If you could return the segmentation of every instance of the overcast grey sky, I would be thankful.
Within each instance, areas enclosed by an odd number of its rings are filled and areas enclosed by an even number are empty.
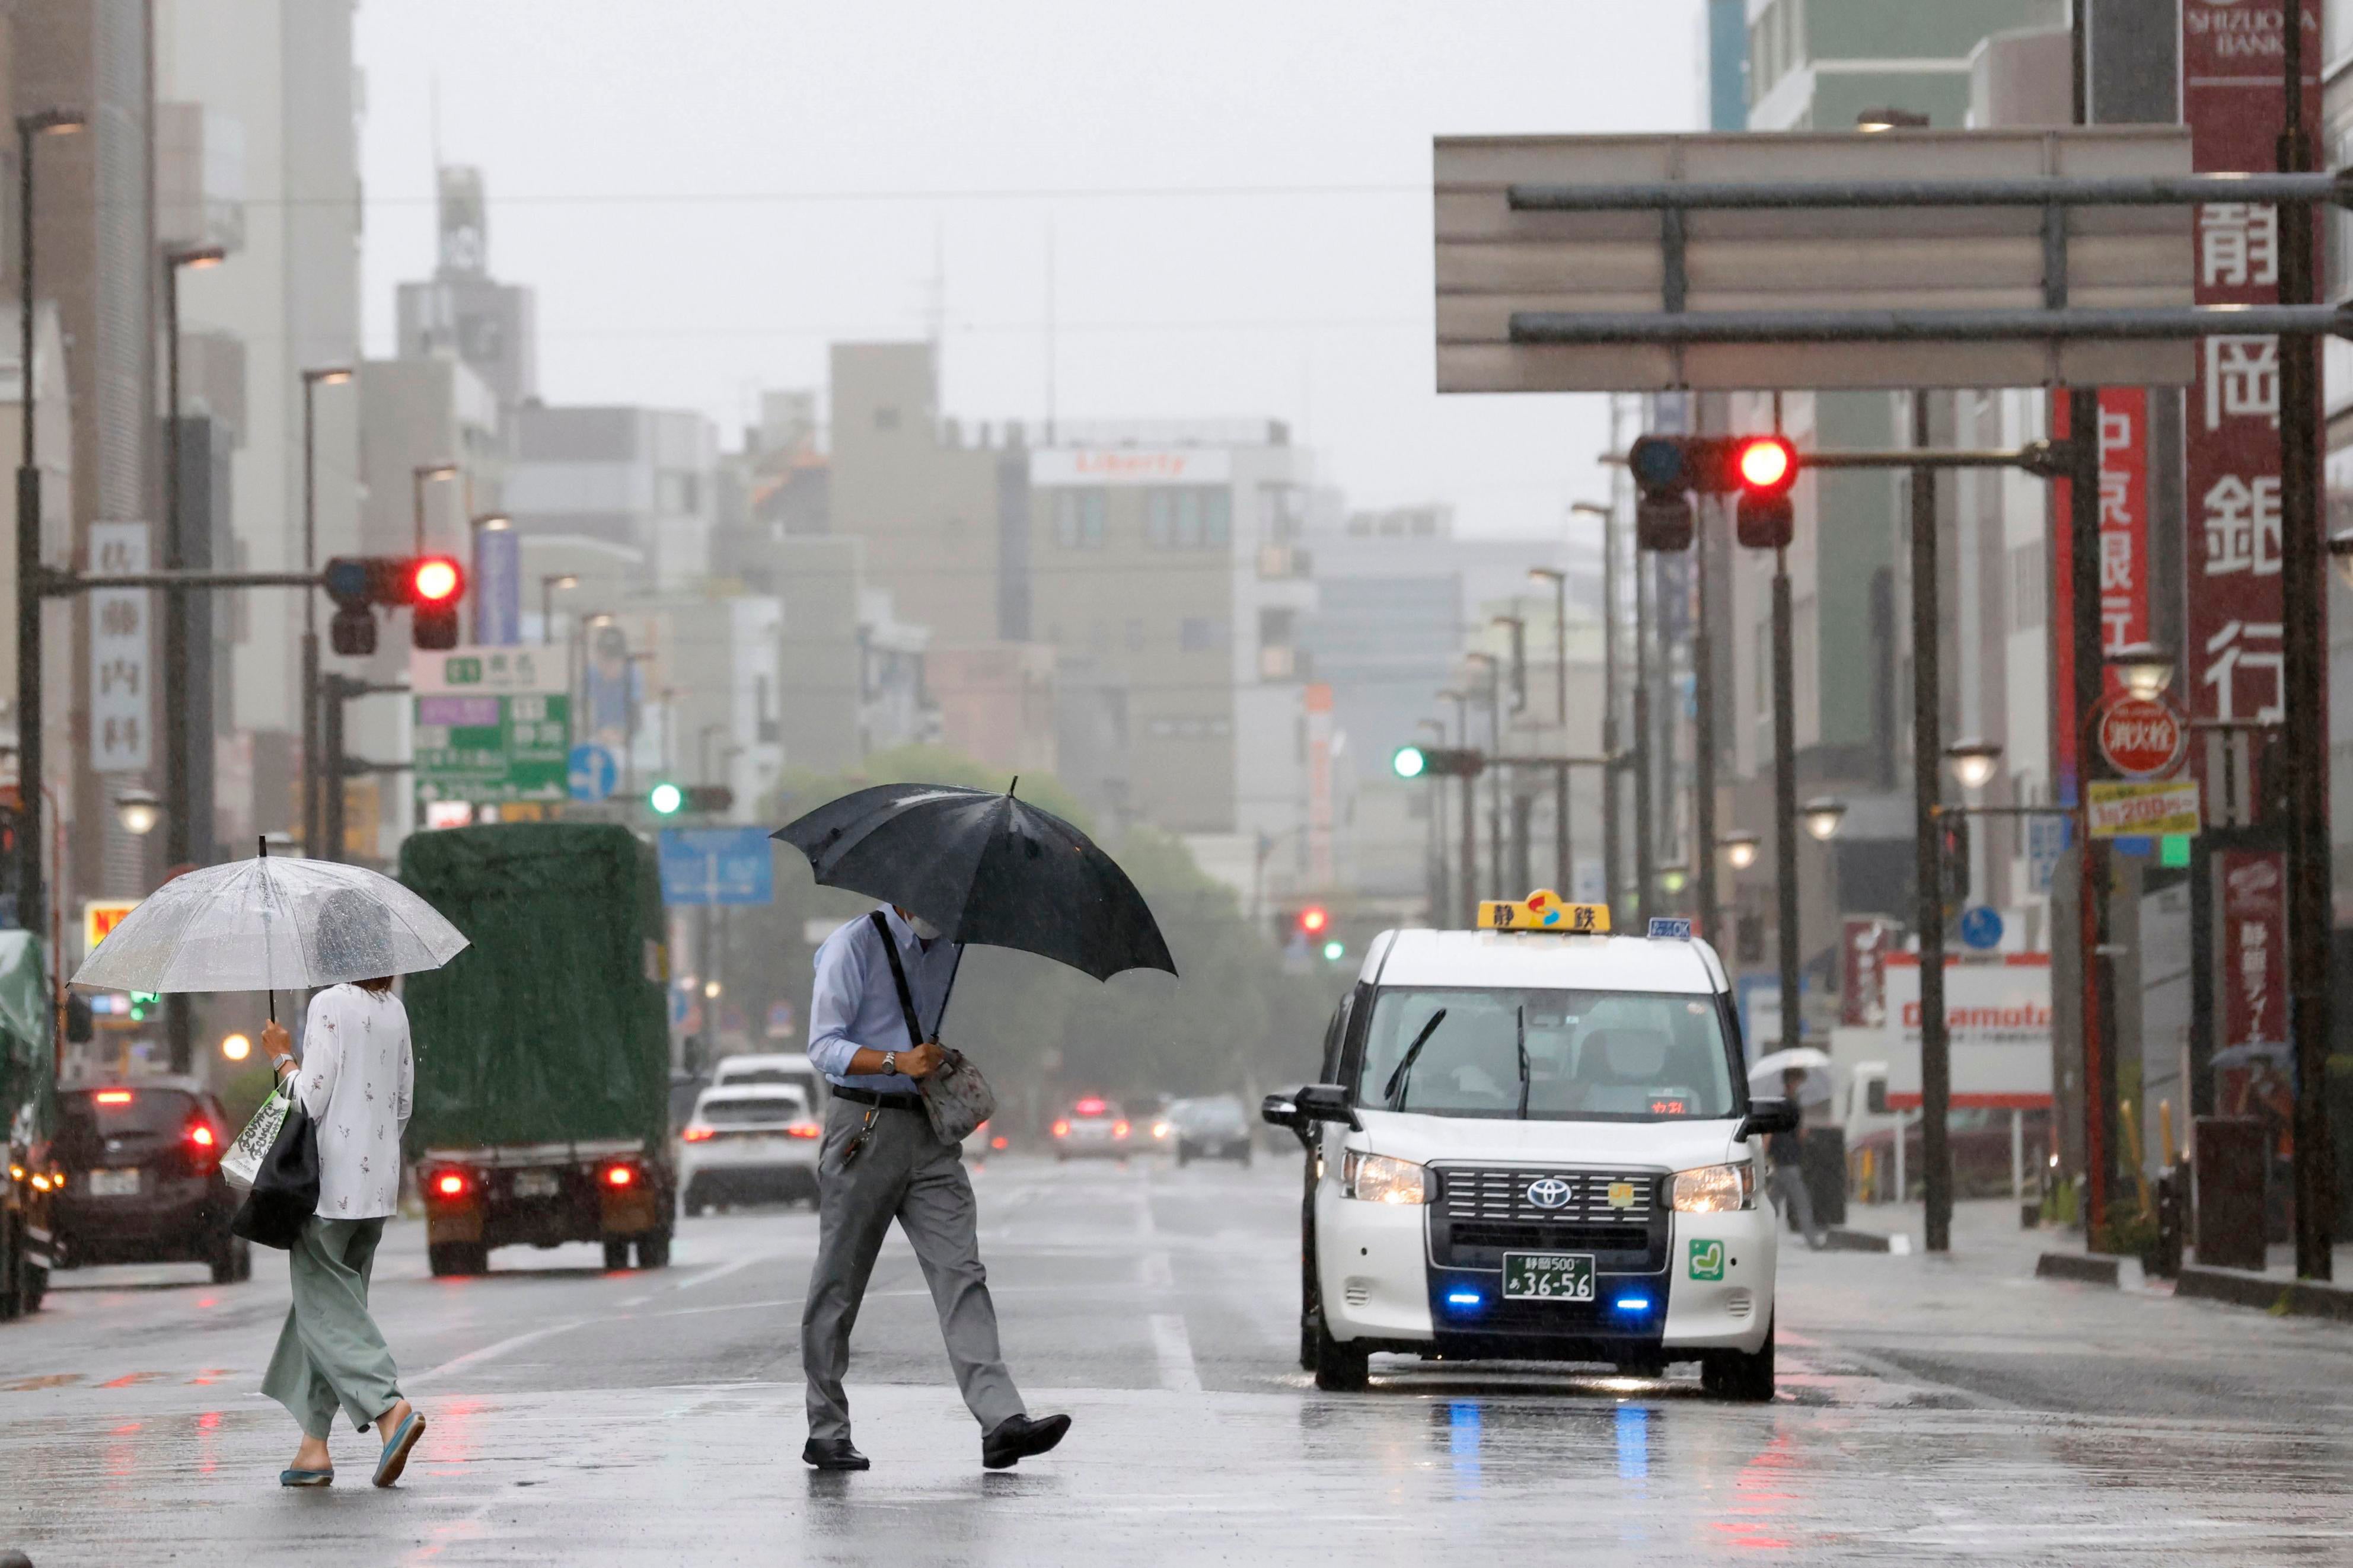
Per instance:
[[[361,0],[367,350],[390,352],[393,284],[430,272],[432,150],[485,171],[492,271],[538,289],[541,390],[549,400],[700,407],[733,438],[762,387],[821,385],[829,341],[922,336],[943,310],[944,410],[967,420],[1040,419],[1048,405],[1048,256],[1051,235],[1056,413],[1062,418],[1272,416],[1288,421],[1356,505],[1451,500],[1475,532],[1549,533],[1573,497],[1599,494],[1606,413],[1599,397],[1440,397],[1432,391],[1429,143],[1435,133],[1688,130],[1698,118],[1696,0],[1169,0],[1149,6],[1096,0]]]

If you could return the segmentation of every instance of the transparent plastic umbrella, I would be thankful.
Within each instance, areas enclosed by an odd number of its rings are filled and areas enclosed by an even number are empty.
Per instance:
[[[71,984],[99,989],[164,993],[296,990],[438,968],[469,944],[466,937],[416,894],[392,879],[362,867],[268,855],[186,872],[156,889],[123,918],[80,965]]]

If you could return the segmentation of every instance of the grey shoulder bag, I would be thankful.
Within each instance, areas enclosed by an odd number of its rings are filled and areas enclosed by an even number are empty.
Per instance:
[[[934,1134],[945,1143],[959,1143],[994,1114],[996,1104],[992,1089],[976,1067],[960,1052],[944,1047],[945,1060],[928,1077],[917,1081]],[[870,916],[892,970],[911,1047],[926,1042],[897,946],[885,916],[879,909]]]

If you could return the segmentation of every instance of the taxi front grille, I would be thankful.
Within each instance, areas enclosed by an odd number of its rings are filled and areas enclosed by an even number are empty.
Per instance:
[[[1655,1205],[1660,1177],[1656,1172],[1565,1169],[1457,1167],[1440,1167],[1440,1205],[1451,1223],[1501,1221],[1543,1226],[1591,1224],[1647,1225]]]
[[[1594,1253],[1606,1268],[1654,1273],[1664,1267],[1669,1216],[1658,1201],[1662,1173],[1619,1168],[1441,1166],[1434,1167],[1439,1187],[1430,1209],[1429,1236],[1431,1261],[1440,1267],[1498,1269],[1506,1250],[1572,1250]]]

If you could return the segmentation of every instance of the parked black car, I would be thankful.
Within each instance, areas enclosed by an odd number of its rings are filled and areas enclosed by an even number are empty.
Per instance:
[[[58,1096],[58,1120],[46,1161],[59,1185],[50,1199],[56,1260],[60,1268],[136,1262],[196,1262],[207,1265],[216,1284],[250,1278],[250,1247],[227,1228],[237,1201],[219,1168],[233,1131],[217,1100],[198,1080],[155,1077],[116,1085],[61,1090]]]

